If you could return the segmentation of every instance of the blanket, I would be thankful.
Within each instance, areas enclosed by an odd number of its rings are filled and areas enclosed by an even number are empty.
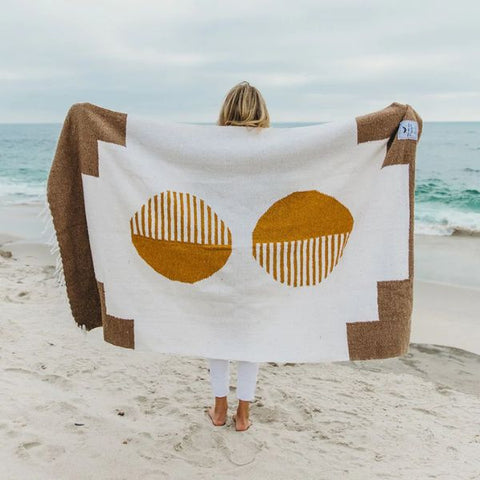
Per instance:
[[[413,237],[416,144],[421,136],[422,120],[412,107],[395,102],[382,110],[342,121],[291,128],[262,128],[174,123],[113,111],[88,103],[76,103],[69,109],[58,142],[47,184],[47,200],[56,236],[69,304],[75,322],[87,330],[102,326],[105,341],[125,348],[190,356],[261,362],[318,362],[372,359],[400,356],[407,353],[411,327],[414,264]]]

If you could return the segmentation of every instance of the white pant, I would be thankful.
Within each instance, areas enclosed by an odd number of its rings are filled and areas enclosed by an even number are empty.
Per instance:
[[[242,361],[237,361],[237,388],[236,392],[238,400],[253,401],[255,395],[257,376],[259,365],[258,363]],[[215,397],[222,397],[227,396],[229,389],[229,360],[217,359],[208,359],[209,364],[211,385]]]

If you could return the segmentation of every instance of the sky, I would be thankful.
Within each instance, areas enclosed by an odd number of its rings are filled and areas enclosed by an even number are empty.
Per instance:
[[[70,106],[78,102],[87,102],[118,111],[178,122],[215,122],[226,94],[233,85],[245,80],[259,89],[266,101],[272,122],[319,122],[341,120],[382,109],[393,102],[410,103],[425,121],[480,121],[480,2],[462,0],[450,1],[410,0],[396,1],[310,0],[280,1],[221,0],[92,1],[0,0],[0,123],[62,122]]]

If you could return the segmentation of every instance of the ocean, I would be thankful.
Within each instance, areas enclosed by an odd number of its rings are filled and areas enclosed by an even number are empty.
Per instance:
[[[418,145],[416,165],[415,216],[415,233],[434,235],[450,235],[455,232],[480,232],[480,122],[425,122],[422,137]],[[47,178],[61,128],[61,124],[0,124],[0,206],[22,204],[43,205]],[[272,127],[294,127],[313,124],[309,123],[273,123]]]

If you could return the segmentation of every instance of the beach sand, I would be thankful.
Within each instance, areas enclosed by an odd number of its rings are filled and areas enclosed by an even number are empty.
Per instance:
[[[212,401],[206,360],[202,359],[138,352],[105,343],[99,327],[87,333],[75,326],[67,305],[64,287],[55,286],[53,262],[47,246],[18,234],[17,230],[0,235],[0,339],[1,376],[0,427],[1,479],[221,479],[225,478],[246,479],[480,479],[480,237],[415,237],[414,308],[410,349],[406,355],[393,359],[315,364],[261,364],[256,398],[251,407],[252,427],[246,432],[235,432],[231,419],[234,412],[236,368],[232,366],[229,419],[225,427],[213,427],[204,410]]]

